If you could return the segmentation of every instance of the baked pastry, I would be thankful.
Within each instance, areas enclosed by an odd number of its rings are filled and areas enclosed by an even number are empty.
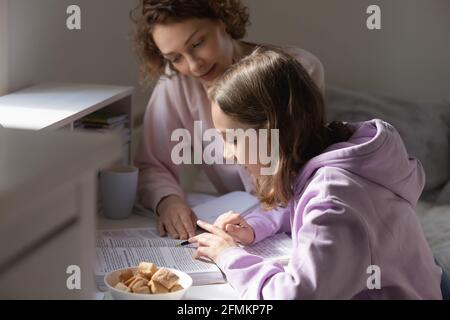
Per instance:
[[[170,292],[174,292],[185,289],[181,286],[181,285],[177,283],[178,284],[176,284],[173,286],[172,287],[170,290]]]
[[[151,280],[148,282],[148,286],[153,294],[167,293],[170,291],[166,287],[159,283],[155,281]]]
[[[177,282],[179,279],[177,275],[169,270],[165,268],[161,268],[152,276],[151,280],[159,283],[165,287],[170,290]]]
[[[138,267],[138,273],[143,276],[149,280],[152,278],[152,277],[157,271],[158,270],[156,265],[152,263],[145,262],[141,262]]]

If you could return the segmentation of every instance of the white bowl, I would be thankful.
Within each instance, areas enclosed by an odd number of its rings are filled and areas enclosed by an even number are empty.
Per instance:
[[[168,268],[167,269],[176,274],[179,278],[178,282],[184,289],[174,292],[165,293],[159,294],[142,294],[127,292],[114,288],[114,287],[119,281],[119,277],[122,272],[128,269],[132,269],[134,273],[137,269],[137,267],[133,267],[129,268],[125,268],[116,270],[106,274],[104,278],[104,281],[110,292],[112,296],[115,300],[181,300],[184,296],[186,292],[192,285],[193,281],[191,277],[186,273],[176,269]]]

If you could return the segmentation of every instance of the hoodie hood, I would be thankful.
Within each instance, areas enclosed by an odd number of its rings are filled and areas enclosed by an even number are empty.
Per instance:
[[[392,125],[381,120],[376,119],[365,122],[348,124],[353,128],[354,133],[348,141],[335,144],[330,146],[321,154],[308,161],[302,169],[294,188],[295,193],[301,192],[315,172],[322,167],[330,167],[341,168],[386,188],[415,206],[421,194],[425,184],[425,174],[421,163],[416,159],[409,156],[399,134]]]

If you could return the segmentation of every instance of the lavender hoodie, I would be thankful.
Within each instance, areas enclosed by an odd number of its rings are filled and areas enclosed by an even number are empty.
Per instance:
[[[294,190],[295,196],[286,209],[281,209],[270,212],[255,211],[245,218],[255,231],[255,243],[279,232],[291,232],[293,247],[289,265],[284,269],[281,264],[266,261],[261,257],[249,254],[243,248],[228,248],[220,256],[217,263],[226,275],[229,283],[235,288],[242,298],[249,299],[441,299],[440,283],[441,271],[435,264],[415,211],[415,207],[425,183],[424,171],[419,161],[409,157],[398,132],[389,124],[380,120],[373,120],[367,122],[351,124],[356,130],[349,141],[333,145],[305,165],[297,177]],[[373,264],[380,268],[381,288],[368,290],[367,282],[373,271],[366,270]]]

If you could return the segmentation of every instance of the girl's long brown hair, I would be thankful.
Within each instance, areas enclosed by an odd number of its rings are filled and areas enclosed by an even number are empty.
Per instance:
[[[209,98],[218,105],[224,113],[238,122],[250,125],[255,128],[279,129],[279,164],[275,173],[270,176],[256,176],[256,193],[266,209],[270,209],[280,206],[285,207],[293,195],[293,185],[295,177],[303,166],[308,160],[321,153],[330,145],[342,141],[348,140],[351,134],[350,130],[343,123],[333,123],[329,125],[325,125],[324,99],[319,89],[301,64],[294,58],[274,48],[258,48],[253,53],[232,66],[216,82],[209,90]]]

